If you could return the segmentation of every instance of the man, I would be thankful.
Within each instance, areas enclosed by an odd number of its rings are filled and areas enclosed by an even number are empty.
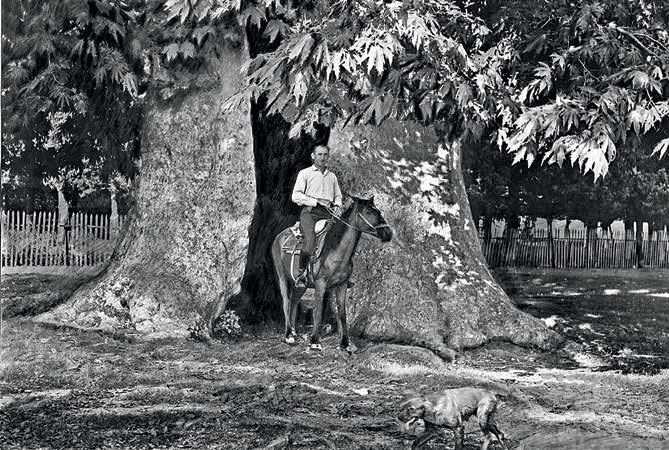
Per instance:
[[[307,275],[307,265],[315,250],[315,222],[324,219],[330,219],[331,215],[326,208],[335,208],[334,214],[339,215],[342,204],[342,194],[335,174],[328,170],[329,148],[324,145],[319,145],[313,150],[311,157],[314,165],[299,171],[292,195],[292,201],[302,207],[300,215],[300,229],[304,237],[304,244],[300,253],[299,264],[299,274],[296,280],[296,287],[306,287]]]

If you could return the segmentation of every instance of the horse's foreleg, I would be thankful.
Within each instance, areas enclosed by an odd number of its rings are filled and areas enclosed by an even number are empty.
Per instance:
[[[346,307],[347,287],[347,283],[345,282],[335,288],[335,292],[337,305],[337,318],[339,341],[339,346],[341,350],[352,352],[355,350],[350,347],[347,325]]]
[[[320,333],[320,329],[323,313],[324,306],[325,284],[324,282],[316,282],[314,290],[314,306],[312,314],[313,316],[313,327],[310,340],[311,348],[313,350],[322,350],[322,346],[319,342]]]

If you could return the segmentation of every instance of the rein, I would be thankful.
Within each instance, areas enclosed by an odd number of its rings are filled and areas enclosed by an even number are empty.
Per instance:
[[[364,230],[353,225],[347,222],[340,217],[334,214],[332,209],[326,208],[330,215],[347,226],[354,229],[359,231],[364,234],[368,234],[375,237],[380,238],[377,233],[378,229],[383,228],[391,228],[387,223],[380,224],[375,226],[368,221],[364,216],[358,212],[357,215],[365,224],[369,226],[371,230]]]

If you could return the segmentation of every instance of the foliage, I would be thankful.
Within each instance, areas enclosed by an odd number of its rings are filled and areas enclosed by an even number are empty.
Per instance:
[[[532,1],[524,8],[517,2],[507,3],[500,13],[516,17],[512,25],[522,39],[514,39],[514,47],[520,49],[514,75],[518,77],[518,86],[512,93],[515,103],[521,105],[521,112],[512,124],[508,122],[499,129],[499,136],[515,156],[515,161],[525,160],[530,164],[540,152],[543,160],[560,165],[566,160],[581,167],[585,172],[592,171],[596,178],[607,173],[609,163],[631,134],[642,135],[667,124],[669,115],[669,34],[666,30],[669,23],[669,6],[666,2],[641,0],[625,1],[578,1],[576,10],[570,2],[557,2],[550,5]],[[666,150],[666,143],[659,142],[654,151],[662,156]],[[499,24],[509,23],[505,17]]]
[[[293,136],[305,129],[311,131],[315,122],[331,125],[337,116],[377,125],[390,115],[435,123],[466,139],[477,139],[490,129],[499,147],[513,153],[515,162],[526,161],[529,165],[540,155],[543,162],[562,164],[566,159],[597,178],[605,174],[618,149],[631,134],[643,135],[669,121],[669,34],[665,31],[669,22],[669,6],[664,2],[643,0],[590,2],[494,2],[466,4],[451,1],[353,2],[343,1],[322,2],[290,21],[266,8],[265,21],[285,20],[291,31],[274,51],[256,56],[246,68],[250,83],[246,95],[254,100],[266,94],[269,112],[281,112],[294,124]],[[656,144],[654,152],[663,156],[669,144],[664,140]],[[260,18],[251,25],[265,25]],[[240,99],[231,99],[231,108]]]
[[[465,183],[475,219],[482,216],[494,219],[516,220],[520,215],[528,218],[579,219],[591,226],[601,222],[605,227],[615,220],[635,220],[646,221],[659,227],[665,224],[669,215],[669,160],[655,158],[648,149],[650,139],[632,138],[621,148],[607,176],[593,181],[590,176],[584,177],[577,168],[552,166],[546,167],[518,165],[511,165],[512,155],[499,152],[491,145],[465,151],[464,168]]]
[[[216,321],[214,325],[213,335],[228,338],[237,338],[241,336],[243,332],[238,315],[232,310],[226,310]]]
[[[158,0],[121,2],[114,0],[64,0],[56,3],[12,0],[3,3],[3,83],[3,112],[12,118],[2,131],[15,130],[49,112],[85,115],[94,110],[94,118],[123,117],[129,108],[140,108],[145,90],[154,88],[165,98],[216,78],[214,73],[207,78],[208,62],[221,55],[223,45],[241,45],[245,34],[265,42],[271,50],[257,55],[243,68],[248,77],[248,89],[225,102],[229,109],[244,101],[264,99],[269,113],[282,113],[293,125],[291,136],[314,131],[316,123],[331,127],[337,119],[378,125],[391,116],[434,124],[453,136],[472,142],[489,135],[498,147],[513,154],[513,163],[541,161],[561,165],[566,161],[599,178],[631,135],[645,135],[669,123],[669,4],[659,0],[499,1],[471,2],[430,0],[372,1],[331,0],[286,2],[281,0]],[[668,151],[669,139],[654,141],[651,151],[661,157]],[[126,122],[119,130],[132,130]]]
[[[86,195],[107,184],[110,174],[121,171],[126,177],[134,177],[139,125],[138,78],[134,71],[137,66],[132,50],[138,48],[132,37],[134,14],[123,2],[89,1],[61,1],[57,2],[11,1],[2,3],[3,12],[2,99],[3,125],[3,164],[3,188],[10,188],[10,195],[22,185],[34,187],[43,183],[50,187],[67,185],[67,190],[74,195]]]

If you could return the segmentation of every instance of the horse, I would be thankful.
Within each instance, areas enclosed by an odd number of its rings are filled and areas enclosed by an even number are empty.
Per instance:
[[[366,199],[351,196],[352,202],[338,218],[333,213],[332,224],[325,234],[320,255],[311,261],[307,286],[314,288],[313,302],[313,327],[310,338],[310,348],[319,352],[323,349],[319,341],[319,333],[326,294],[334,294],[336,301],[339,348],[351,354],[355,348],[349,341],[346,319],[346,300],[348,284],[353,268],[352,260],[358,245],[360,238],[363,233],[379,238],[383,242],[389,242],[393,236],[393,232],[374,203],[373,197]],[[285,323],[285,342],[290,345],[295,344],[296,331],[295,322],[297,307],[307,288],[296,288],[294,282],[295,278],[293,258],[300,256],[296,247],[286,250],[283,245],[294,235],[290,228],[286,228],[275,237],[271,247],[272,257],[283,301],[283,308]]]

